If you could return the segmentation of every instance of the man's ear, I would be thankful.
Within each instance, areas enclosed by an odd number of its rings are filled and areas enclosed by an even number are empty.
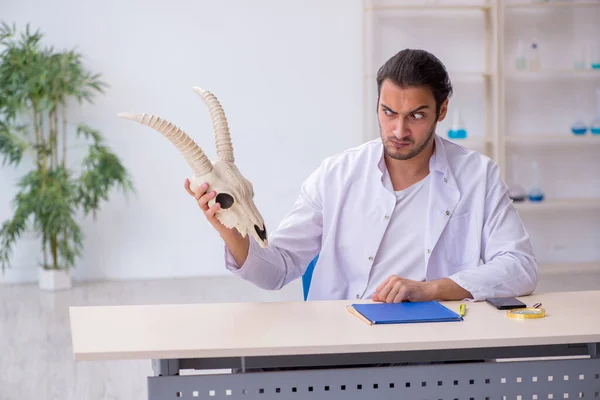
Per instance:
[[[444,120],[446,116],[447,112],[449,99],[446,99],[442,104],[440,108],[440,110],[438,118],[438,122],[440,122]]]

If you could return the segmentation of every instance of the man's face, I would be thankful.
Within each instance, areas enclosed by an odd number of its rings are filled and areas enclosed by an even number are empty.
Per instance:
[[[381,87],[378,109],[378,117],[382,141],[387,154],[393,159],[406,160],[413,158],[424,150],[430,143],[437,126],[435,100],[430,89],[426,87],[416,87],[400,88],[390,81],[385,79]],[[447,109],[447,99],[442,105],[438,120],[442,121],[445,117]]]

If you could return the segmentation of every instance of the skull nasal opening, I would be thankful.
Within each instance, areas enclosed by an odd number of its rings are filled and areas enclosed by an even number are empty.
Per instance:
[[[256,225],[254,225],[255,230],[258,235],[262,241],[265,241],[267,238],[267,234],[266,229],[262,229],[260,228]]]

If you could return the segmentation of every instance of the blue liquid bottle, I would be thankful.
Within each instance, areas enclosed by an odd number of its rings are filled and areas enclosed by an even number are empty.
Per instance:
[[[574,135],[584,135],[587,131],[588,127],[583,121],[583,115],[581,104],[581,95],[577,94],[576,102],[577,114],[577,118],[575,122],[571,125],[571,130]]]
[[[596,91],[596,115],[594,119],[592,120],[590,128],[592,134],[596,135],[600,135],[600,89],[599,87]]]
[[[532,164],[533,174],[533,183],[528,196],[531,202],[539,202],[543,201],[545,196],[539,185],[538,166],[537,162],[533,160]]]
[[[467,136],[467,132],[465,127],[461,120],[459,112],[457,108],[455,108],[454,111],[452,127],[448,131],[448,137],[451,139],[465,139]]]
[[[600,69],[600,51],[598,46],[596,45],[591,45],[590,48],[590,59],[591,57],[590,63],[590,67],[593,69]]]

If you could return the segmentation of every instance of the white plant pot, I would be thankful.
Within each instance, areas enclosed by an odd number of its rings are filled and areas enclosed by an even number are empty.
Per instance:
[[[70,270],[61,270],[45,269],[40,267],[38,270],[38,280],[39,288],[43,290],[52,291],[56,291],[70,289],[72,285],[71,275]]]

